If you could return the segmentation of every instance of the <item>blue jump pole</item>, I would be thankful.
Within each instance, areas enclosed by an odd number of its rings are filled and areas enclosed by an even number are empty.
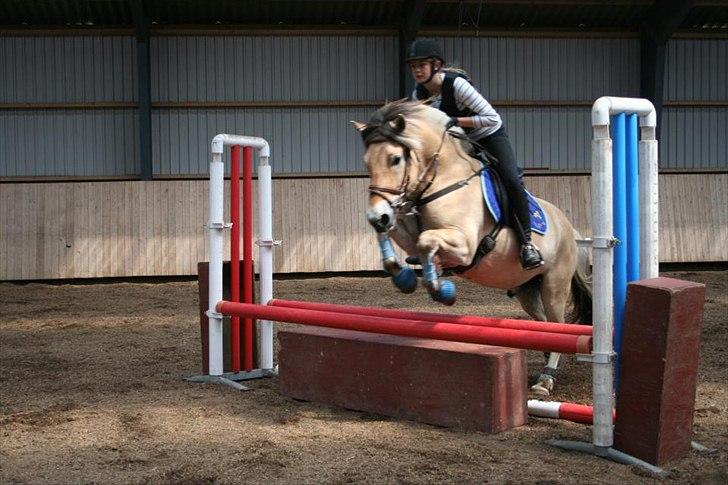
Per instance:
[[[619,358],[621,350],[622,326],[626,297],[627,277],[627,249],[628,245],[627,216],[626,133],[626,116],[623,112],[615,116],[612,124],[613,154],[613,224],[614,236],[619,242],[614,248],[613,271],[614,332],[614,349],[616,356],[614,367],[614,375],[615,389],[618,389],[619,377]]]
[[[640,229],[639,180],[638,143],[638,119],[636,114],[629,114],[626,118],[626,167],[627,189],[627,271],[626,278],[627,282],[635,281],[640,279]]]

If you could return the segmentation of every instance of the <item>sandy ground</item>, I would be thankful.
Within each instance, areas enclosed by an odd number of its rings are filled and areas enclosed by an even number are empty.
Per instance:
[[[397,483],[460,482],[495,483],[642,483],[655,481],[638,470],[586,455],[561,451],[544,444],[550,438],[590,440],[589,426],[532,418],[528,425],[496,435],[433,426],[291,400],[279,394],[276,379],[253,381],[254,391],[241,394],[225,386],[187,383],[183,378],[200,372],[197,284],[193,280],[157,283],[72,284],[0,284],[0,483],[220,483],[243,482],[279,483],[350,482]],[[728,484],[728,386],[725,381],[728,339],[728,271],[668,273],[664,275],[705,283],[707,291],[693,439],[719,451],[711,454],[692,453],[687,459],[667,467],[670,482]],[[336,278],[284,279],[275,284],[278,297],[440,311],[421,290],[407,297],[396,293],[387,278]],[[460,281],[457,313],[526,317],[519,307],[501,292],[481,289]],[[590,368],[567,358],[555,398],[583,402],[590,400]],[[536,375],[542,358],[540,352],[529,352],[530,374]]]

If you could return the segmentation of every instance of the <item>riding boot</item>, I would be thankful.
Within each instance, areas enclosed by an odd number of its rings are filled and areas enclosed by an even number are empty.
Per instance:
[[[540,253],[533,244],[531,238],[531,234],[530,223],[528,228],[524,228],[517,217],[514,216],[514,222],[521,240],[520,258],[522,268],[528,270],[534,269],[542,266],[545,264]]]

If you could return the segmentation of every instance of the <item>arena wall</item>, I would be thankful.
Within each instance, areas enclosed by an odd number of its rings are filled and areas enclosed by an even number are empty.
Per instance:
[[[206,221],[208,184],[206,180],[22,183],[0,184],[0,229],[0,280],[25,280],[105,277],[195,275],[197,262],[207,259]],[[276,252],[274,266],[276,273],[380,270],[379,253],[375,238],[364,217],[368,179],[362,177],[290,178],[274,180],[274,237],[283,241],[285,249]],[[660,262],[728,262],[728,174],[661,174],[660,179]],[[529,176],[526,181],[533,193],[557,204],[585,236],[590,234],[590,177],[585,175],[566,176]]]

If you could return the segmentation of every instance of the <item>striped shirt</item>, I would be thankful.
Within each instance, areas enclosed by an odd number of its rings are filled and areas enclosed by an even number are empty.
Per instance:
[[[469,109],[473,112],[472,119],[475,128],[468,132],[469,140],[476,141],[492,134],[499,129],[503,124],[500,116],[486,99],[464,78],[459,77],[454,80],[453,87],[456,104],[459,110]],[[431,106],[435,108],[440,108],[441,96],[439,93],[433,100]],[[412,99],[417,99],[416,89],[412,95]],[[437,74],[444,79],[445,73]]]

